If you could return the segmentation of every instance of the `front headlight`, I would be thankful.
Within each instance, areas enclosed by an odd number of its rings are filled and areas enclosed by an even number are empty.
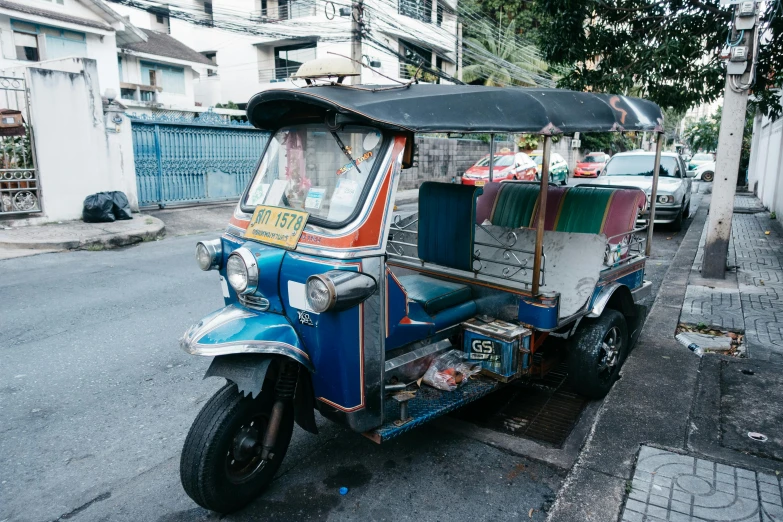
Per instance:
[[[200,269],[205,271],[219,269],[222,257],[222,244],[219,238],[214,240],[202,241],[197,244],[196,251],[196,259]]]
[[[658,195],[657,198],[657,202],[663,204],[669,204],[674,203],[674,197],[671,195]]]
[[[313,275],[308,278],[306,284],[306,296],[308,305],[312,311],[320,313],[330,310],[339,311],[351,308],[361,303],[377,290],[377,281],[369,275],[357,272],[340,270],[332,270],[321,274]]]
[[[259,277],[258,267],[255,259],[252,253],[247,249],[243,247],[234,251],[229,257],[226,266],[226,276],[230,285],[239,294],[252,294],[257,290]]]

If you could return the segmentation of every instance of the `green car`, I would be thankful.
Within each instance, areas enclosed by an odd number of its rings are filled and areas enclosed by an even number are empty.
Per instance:
[[[559,183],[566,186],[569,175],[568,163],[559,153],[551,153],[550,162],[550,168],[549,172],[550,182],[555,183]],[[541,168],[543,155],[543,151],[537,150],[527,155],[536,162],[536,179],[540,180],[541,174]]]

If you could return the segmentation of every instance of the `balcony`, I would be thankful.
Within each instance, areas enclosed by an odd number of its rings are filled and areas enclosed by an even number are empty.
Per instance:
[[[296,73],[300,66],[296,66],[259,69],[258,74],[259,83],[273,83],[279,81],[283,81],[291,76],[291,75]]]
[[[290,20],[290,19],[314,16],[316,15],[316,8],[314,4],[307,2],[299,1],[301,2],[293,2],[263,9],[251,12],[251,20],[259,22],[270,21]]]

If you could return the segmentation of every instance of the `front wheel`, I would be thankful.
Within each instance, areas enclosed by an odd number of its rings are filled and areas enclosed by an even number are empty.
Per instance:
[[[708,183],[712,182],[714,179],[714,172],[710,171],[706,171],[701,175],[701,180]]]
[[[272,394],[263,392],[255,399],[243,396],[230,381],[207,402],[195,420],[186,438],[181,457],[180,468],[181,482],[186,493],[200,506],[221,513],[229,513],[243,507],[259,495],[271,482],[285,455],[292,435],[294,419],[293,408],[289,405],[282,416],[272,456],[266,460],[261,458],[262,444],[271,415],[274,402]]]
[[[563,178],[565,179],[561,180],[560,185],[563,186],[567,185],[567,178]]]
[[[627,355],[629,346],[627,326],[624,316],[617,310],[605,309],[601,316],[595,320],[585,319],[570,340],[569,371],[574,388],[576,392],[592,399],[601,399],[607,394],[618,377],[621,365]]]

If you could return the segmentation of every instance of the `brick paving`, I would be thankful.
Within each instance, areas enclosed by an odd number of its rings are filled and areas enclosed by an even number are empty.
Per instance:
[[[732,219],[732,233],[726,265],[736,267],[737,288],[717,288],[695,285],[688,285],[680,321],[690,324],[703,323],[721,328],[738,331],[744,330],[748,356],[751,358],[783,363],[783,236],[780,225],[770,218],[766,212],[747,212],[761,209],[761,203],[754,196],[738,195],[735,199],[735,212]],[[694,272],[700,271],[706,234],[705,226],[693,267]]]
[[[646,446],[642,446],[639,453],[636,469],[632,479],[630,492],[622,516],[622,522],[715,522],[719,521],[744,522],[778,522],[783,520],[783,485],[775,475],[757,472]]]

